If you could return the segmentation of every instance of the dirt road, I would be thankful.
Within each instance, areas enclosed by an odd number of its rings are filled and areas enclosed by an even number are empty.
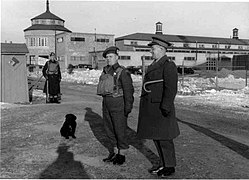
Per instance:
[[[140,140],[136,138],[136,134],[139,100],[138,95],[135,99],[134,109],[130,115],[128,121],[129,126],[128,133],[130,145],[129,153],[127,156],[127,162],[121,166],[116,166],[102,162],[102,160],[107,154],[108,143],[103,129],[101,107],[101,97],[95,95],[96,87],[92,86],[86,86],[70,83],[62,83],[62,87],[63,99],[61,104],[44,104],[45,100],[29,105],[2,106],[1,119],[1,178],[79,178],[92,178],[105,179],[130,178],[135,179],[139,178],[154,179],[158,177],[149,174],[147,170],[157,161],[158,157],[154,146],[152,142],[148,140]],[[249,126],[248,109],[238,108],[222,108],[215,106],[198,104],[196,97],[189,97],[177,96],[176,101],[177,113],[181,134],[175,141],[177,161],[176,173],[171,178],[179,179],[188,178],[226,178],[249,178]],[[60,137],[59,130],[67,113],[72,113],[76,115],[78,124],[76,134],[77,139],[73,140],[66,140]]]

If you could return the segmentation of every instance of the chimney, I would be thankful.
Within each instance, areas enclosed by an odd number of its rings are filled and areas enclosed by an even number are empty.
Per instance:
[[[49,0],[47,0],[46,5],[46,10],[48,13],[49,9]]]
[[[238,30],[239,29],[235,28],[233,30],[233,39],[238,39]]]
[[[157,22],[156,25],[156,33],[154,34],[163,34],[162,31],[162,23],[161,22]]]

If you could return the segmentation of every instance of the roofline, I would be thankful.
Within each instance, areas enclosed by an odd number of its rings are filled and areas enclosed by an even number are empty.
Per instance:
[[[249,44],[249,39],[234,39],[230,38],[218,37],[213,37],[201,36],[197,36],[181,35],[173,35],[167,34],[163,34],[159,36],[183,36],[191,38],[203,38],[212,39],[229,40],[237,40],[241,42],[242,41],[248,41],[248,46]],[[158,36],[157,34],[147,33],[134,33],[132,34],[123,36],[115,38],[115,41],[128,40],[135,40],[135,39],[128,36],[132,36],[138,35],[153,36]],[[151,41],[151,38],[146,39],[146,37],[143,37],[145,38],[140,40],[148,41],[146,40],[150,41],[149,40]],[[181,41],[171,41],[174,42],[183,42]],[[247,42],[243,42],[246,43],[247,45]],[[193,41],[188,41],[191,42]],[[201,43],[203,42],[198,42]],[[204,41],[203,43],[205,43]]]

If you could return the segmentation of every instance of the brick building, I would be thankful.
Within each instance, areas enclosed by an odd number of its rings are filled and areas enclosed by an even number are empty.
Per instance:
[[[152,61],[151,57],[150,48],[146,45],[151,41],[152,36],[159,36],[164,39],[172,43],[174,45],[167,50],[167,55],[171,60],[175,61],[176,65],[180,66],[182,65],[191,67],[195,66],[202,66],[202,68],[209,70],[215,69],[217,60],[218,59],[219,67],[224,66],[225,67],[232,66],[232,60],[234,55],[242,55],[249,54],[249,39],[239,39],[238,34],[238,29],[236,28],[233,29],[233,37],[231,38],[204,37],[198,36],[171,35],[162,33],[162,23],[158,22],[156,25],[156,30],[155,34],[149,33],[136,33],[116,38],[115,41],[116,46],[120,48],[120,58],[119,63],[125,66],[138,66],[142,65],[141,59],[144,55],[145,59],[145,65],[149,65]]]
[[[74,32],[69,34],[70,33],[63,32],[65,33],[61,33],[56,36],[57,40],[57,56],[59,61],[66,66],[67,68],[68,64],[77,65],[81,65],[88,64],[92,65],[93,68],[98,68],[98,62],[104,61],[103,60],[102,56],[97,56],[97,52],[102,52],[108,47],[113,45],[114,43],[114,35],[108,34],[85,33],[78,33]]]

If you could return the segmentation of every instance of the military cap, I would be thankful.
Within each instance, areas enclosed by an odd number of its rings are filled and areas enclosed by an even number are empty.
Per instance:
[[[108,47],[103,53],[103,57],[106,58],[106,55],[110,53],[114,53],[114,54],[118,55],[118,50],[120,49],[114,46],[110,46],[112,47]]]
[[[170,42],[168,42],[161,38],[157,37],[152,37],[152,42],[151,42],[147,45],[150,46],[157,45],[162,46],[167,49],[168,47],[172,45]]]
[[[51,51],[50,56],[55,56],[55,54],[56,53],[52,52]]]

